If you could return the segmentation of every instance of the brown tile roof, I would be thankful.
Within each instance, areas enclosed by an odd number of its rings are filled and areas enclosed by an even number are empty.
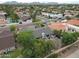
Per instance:
[[[12,34],[8,28],[4,28],[0,30],[0,50],[6,49],[11,47],[15,46],[15,41]]]
[[[65,30],[65,25],[62,23],[56,22],[58,23],[53,23],[47,26],[51,29],[54,30]]]
[[[12,36],[8,36],[6,37],[0,38],[0,50],[7,49],[7,48],[14,47],[15,46],[15,42],[13,37]]]
[[[9,27],[4,27],[0,29],[0,50],[9,48],[15,46],[15,39],[13,38],[12,31],[11,33]],[[17,27],[19,28],[26,29],[30,27],[31,28],[33,24],[18,24]]]

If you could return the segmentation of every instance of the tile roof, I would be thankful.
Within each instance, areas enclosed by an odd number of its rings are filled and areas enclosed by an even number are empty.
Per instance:
[[[0,50],[2,50],[15,46],[15,41],[13,37],[12,36],[8,36],[6,37],[0,38]]]
[[[67,21],[68,24],[75,25],[79,25],[79,19],[74,19]]]
[[[10,27],[2,27],[4,28],[0,28],[0,50],[6,49],[11,47],[15,46],[15,41],[12,33],[9,28]],[[20,28],[25,29],[33,27],[32,26],[32,24],[18,24],[17,27]]]
[[[49,25],[48,26],[50,29],[55,30],[65,30],[65,26],[64,23],[63,23],[55,22],[57,23],[52,23]]]
[[[14,38],[12,34],[8,28],[4,28],[0,30],[0,50],[2,50],[15,46],[15,42]]]

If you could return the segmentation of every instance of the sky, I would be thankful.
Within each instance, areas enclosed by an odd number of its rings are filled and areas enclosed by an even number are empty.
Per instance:
[[[28,3],[33,2],[52,2],[65,3],[79,3],[79,0],[0,0],[0,4],[1,3],[9,1],[14,1],[21,2],[25,3],[24,2]]]

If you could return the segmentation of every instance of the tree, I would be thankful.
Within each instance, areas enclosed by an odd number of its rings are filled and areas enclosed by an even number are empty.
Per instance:
[[[2,10],[7,13],[7,17],[8,17],[12,18],[13,22],[18,22],[19,17],[18,16],[15,12],[16,6],[15,7],[12,5],[2,5],[1,7],[1,11]]]
[[[54,49],[54,46],[52,40],[48,40],[46,41],[41,39],[37,40],[36,38],[34,45],[34,51],[33,49],[34,53],[33,51],[34,55],[33,53],[34,56],[32,57],[43,57],[51,52],[52,49]]]
[[[28,29],[27,31],[23,31],[19,33],[17,37],[17,42],[20,43],[20,45],[22,45],[25,48],[29,47],[30,49],[31,45],[30,44],[31,44],[31,42],[34,38],[31,30],[29,31]],[[30,46],[29,46],[30,45]]]
[[[52,40],[48,40],[36,39],[34,37],[32,31],[26,30],[28,31],[23,31],[19,33],[17,37],[17,41],[23,49],[22,48],[22,53],[23,57],[29,57],[27,58],[31,57],[29,58],[34,57],[43,57],[52,51],[50,50],[53,49],[53,44]]]
[[[17,49],[16,49],[12,52],[10,52],[10,57],[8,58],[17,58],[18,56],[21,57],[21,49],[19,48]]]
[[[68,45],[76,41],[78,36],[74,35],[76,33],[71,33],[63,32],[62,35],[62,42],[64,45]]]
[[[17,35],[17,31],[18,33],[16,25],[10,25],[10,27],[9,27],[11,32],[13,33],[13,36],[15,40],[15,48],[17,48],[17,40],[16,42]]]
[[[35,7],[31,6],[29,9],[29,13],[34,23],[35,22],[37,21],[36,16],[38,13],[41,13],[41,9],[34,6]]]
[[[16,31],[16,27],[17,29],[16,25],[10,25],[10,31],[12,32]]]
[[[19,18],[17,14],[13,13],[9,16],[11,16],[13,22],[18,22]]]
[[[75,40],[77,40],[79,36],[79,32],[76,32],[72,33],[72,34]]]
[[[62,30],[53,30],[55,36],[59,38],[61,37]]]
[[[10,17],[10,15],[12,15],[14,11],[15,10],[13,6],[9,5],[4,5],[1,7],[4,12],[6,12],[8,17]]]

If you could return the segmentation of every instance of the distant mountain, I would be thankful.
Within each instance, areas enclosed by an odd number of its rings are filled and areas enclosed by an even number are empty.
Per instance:
[[[55,5],[59,3],[55,2],[49,2],[46,4],[51,5]]]
[[[9,1],[2,4],[23,4],[34,5],[57,5],[59,3],[55,2],[51,2],[45,3],[36,2],[26,3],[21,3],[20,1],[20,3],[16,1]]]
[[[49,2],[45,3],[37,2],[25,3],[14,1],[8,1],[2,4],[23,4],[36,5],[51,5],[64,4],[79,4],[79,0],[75,0],[71,1],[62,3],[54,2]]]
[[[3,3],[4,4],[18,4],[18,2],[14,1],[10,1]]]
[[[27,4],[34,5],[55,5],[59,3],[55,2],[51,2],[45,3],[35,2],[31,2],[33,3],[29,3]]]

